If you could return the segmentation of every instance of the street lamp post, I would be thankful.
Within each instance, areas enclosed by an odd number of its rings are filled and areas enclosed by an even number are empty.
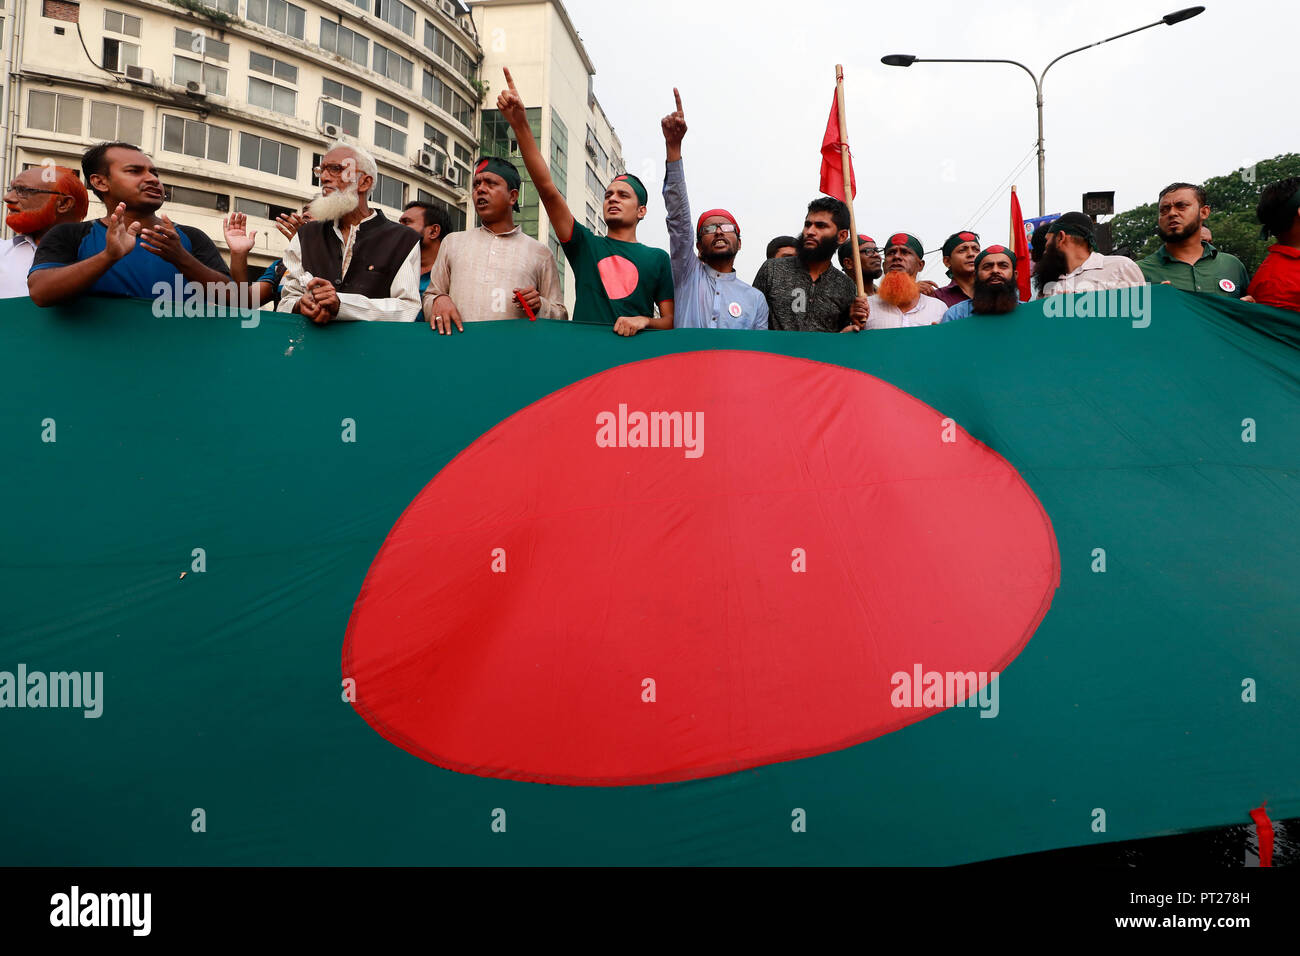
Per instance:
[[[1164,24],[1170,26],[1199,15],[1205,10],[1205,6],[1196,6],[1173,12],[1154,22],[1067,52],[1053,59],[1037,78],[1029,68],[1020,62],[1006,59],[954,58],[921,58],[913,55],[897,54],[883,56],[880,61],[887,66],[909,67],[914,63],[1003,63],[1013,65],[1025,71],[1035,83],[1038,127],[1037,148],[1039,206],[1039,217],[1045,215],[1045,159],[1043,125],[1043,81],[1049,69],[1065,57],[1150,28]]]

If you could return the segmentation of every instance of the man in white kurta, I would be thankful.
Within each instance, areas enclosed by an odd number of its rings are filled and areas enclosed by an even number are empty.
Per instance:
[[[520,176],[513,166],[504,160],[492,157],[481,159],[475,169],[473,195],[476,211],[482,224],[476,229],[450,234],[443,240],[422,303],[424,316],[436,333],[451,334],[453,329],[464,330],[463,322],[527,318],[529,310],[535,318],[567,319],[556,261],[544,244],[524,234],[512,218],[517,206]]]

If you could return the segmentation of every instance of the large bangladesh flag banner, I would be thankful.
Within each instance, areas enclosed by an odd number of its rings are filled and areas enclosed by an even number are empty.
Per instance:
[[[0,303],[0,434],[4,519],[0,526],[0,864],[949,864],[1239,823],[1264,804],[1273,819],[1300,816],[1300,316],[1155,286],[1126,303],[1083,295],[1027,304],[1012,316],[856,335],[680,331],[620,338],[607,329],[546,321],[482,323],[449,340],[416,323],[307,326],[290,316],[156,318],[147,303],[97,300],[45,313],[18,299]]]

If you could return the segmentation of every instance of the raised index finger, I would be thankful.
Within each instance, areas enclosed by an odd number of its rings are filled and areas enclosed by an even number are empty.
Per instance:
[[[676,109],[678,113],[682,113],[683,109],[680,94],[677,88],[674,88],[673,92],[675,97],[676,105]]]
[[[514,82],[508,67],[503,67],[504,74],[509,88],[512,92],[518,92]]]

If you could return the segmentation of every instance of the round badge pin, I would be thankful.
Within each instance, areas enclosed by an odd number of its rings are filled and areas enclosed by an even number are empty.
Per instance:
[[[1236,290],[1236,285],[1232,280],[1225,278],[1220,280],[1219,285],[1224,292],[1231,293]]]
[[[735,302],[731,302],[728,308],[730,315],[737,318],[741,316],[742,312],[741,306]]]

